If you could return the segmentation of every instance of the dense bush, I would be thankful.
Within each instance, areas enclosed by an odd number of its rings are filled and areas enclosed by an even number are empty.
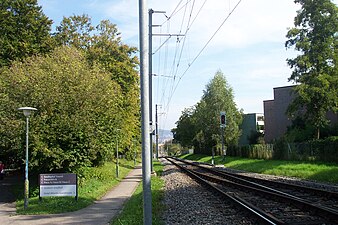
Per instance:
[[[261,159],[291,160],[305,160],[303,161],[313,160],[329,162],[338,162],[338,137],[330,137],[323,140],[315,140],[306,142],[298,143],[289,143],[283,138],[278,140],[273,144],[261,144],[242,146],[232,146],[228,148],[227,153],[228,155],[241,157]]]
[[[16,109],[20,107],[29,106],[39,109],[30,118],[30,169],[42,171],[72,170],[82,166],[97,165],[112,158],[117,133],[115,129],[121,126],[119,103],[121,102],[121,93],[119,85],[111,79],[111,75],[95,65],[89,66],[82,52],[73,48],[61,47],[54,51],[51,55],[43,57],[32,57],[22,63],[16,62],[9,68],[3,68],[0,72],[0,114],[1,118],[0,127],[0,145],[1,155],[12,159],[13,163],[20,165],[24,159],[25,133],[25,120],[23,114]]]
[[[246,158],[265,159],[271,159],[273,154],[273,145],[269,144],[254,144],[256,145],[238,146],[233,146],[229,147],[227,151],[227,155],[234,156],[244,157]]]
[[[315,140],[304,143],[303,143],[299,146],[297,146],[296,151],[298,150],[298,155],[303,155],[301,156],[306,157],[311,160],[316,160],[332,162],[338,162],[338,137],[330,137],[323,140]]]

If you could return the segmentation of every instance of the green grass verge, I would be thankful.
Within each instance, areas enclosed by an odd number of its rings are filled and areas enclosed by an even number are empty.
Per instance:
[[[138,225],[143,224],[143,202],[142,181],[128,202],[124,206],[123,210],[120,215],[112,220],[111,225]],[[152,202],[152,224],[157,225],[164,224],[160,217],[164,207],[161,200],[163,199],[164,192],[163,191],[164,181],[160,178],[163,168],[163,166],[158,162],[154,162],[154,169],[157,175],[151,177]]]
[[[253,159],[234,157],[227,156],[224,162],[222,160],[222,156],[215,156],[215,164],[222,164],[226,167],[241,170],[265,174],[268,174],[280,176],[285,176],[311,180],[322,182],[326,182],[336,184],[338,183],[338,164],[334,163],[317,162],[301,161],[294,161],[272,160]],[[185,155],[182,155],[181,158],[202,162],[211,163],[211,156],[202,155],[196,154],[189,154]]]
[[[23,191],[23,186],[18,187],[14,192],[20,193],[19,198],[16,202],[17,214],[50,214],[61,213],[79,210],[80,209],[86,207],[102,197],[111,189],[115,186],[128,174],[130,170],[134,168],[134,161],[121,160],[119,160],[119,178],[116,178],[116,170],[115,163],[111,162],[96,168],[86,168],[86,172],[88,175],[86,179],[82,179],[78,189],[78,201],[76,201],[74,197],[44,197],[40,202],[38,195],[39,191],[37,185],[32,185],[30,192],[29,204],[28,209],[24,210]]]

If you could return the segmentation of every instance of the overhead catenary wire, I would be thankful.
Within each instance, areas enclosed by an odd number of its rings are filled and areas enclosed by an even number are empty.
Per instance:
[[[205,49],[209,44],[211,41],[219,31],[232,14],[236,9],[241,2],[243,0],[239,0],[235,6],[229,13],[227,16],[220,25],[217,29],[209,39],[203,47],[194,58],[188,65],[188,66],[186,69],[179,78],[174,90],[174,91],[170,97],[169,100],[169,104],[171,101],[172,97],[176,90],[181,80],[185,75],[189,69],[190,69],[193,64]]]
[[[185,35],[182,39],[177,38],[175,46],[174,55],[171,63],[169,63],[168,59],[169,51],[169,41],[173,39],[169,36],[165,41],[161,43],[154,53],[154,54],[159,52],[159,61],[160,61],[164,62],[163,66],[159,66],[159,74],[167,74],[174,79],[162,79],[162,92],[159,104],[163,105],[162,109],[166,112],[164,117],[167,118],[170,106],[171,101],[176,90],[181,81],[186,74],[214,38],[241,2],[241,0],[239,0],[235,6],[231,11],[229,1],[229,13],[197,54],[188,64],[186,69],[178,77],[178,69],[181,64],[182,55],[187,41],[188,34],[191,28],[195,22],[207,1],[208,0],[204,0],[202,5],[194,16],[192,18],[195,2],[195,0],[186,0],[185,4],[182,0],[177,4],[174,10],[170,15],[171,16],[166,16],[166,20],[161,25],[167,24],[167,33],[169,33],[170,27],[170,22],[178,13],[184,9],[185,13],[187,11],[187,7],[192,1],[192,6],[190,10],[189,19],[184,32],[182,30],[182,26],[187,15],[183,12],[184,16],[182,19],[180,31]],[[168,65],[168,63],[171,64],[170,72],[166,73]],[[164,46],[164,57],[161,57],[161,50]],[[162,64],[161,62],[159,62],[159,65]],[[160,91],[158,89],[158,94]]]
[[[197,13],[193,19],[191,23],[190,23],[195,4],[195,0],[194,0],[190,11],[189,18],[187,25],[187,27],[183,37],[183,42],[181,49],[180,54],[174,75],[173,75],[175,79],[178,72],[179,67],[183,52],[187,37],[187,35],[189,31],[194,23],[196,19],[202,10],[204,6],[207,1],[207,0],[204,1],[202,5],[199,9]],[[173,85],[172,88],[170,91],[169,96],[171,96],[172,96],[175,90]],[[170,97],[168,97],[167,109],[169,112],[170,98]]]
[[[187,32],[189,31],[190,23],[195,3],[195,0],[193,2],[193,4],[189,15],[189,19],[187,24],[187,28],[183,38],[183,42],[177,64],[176,69],[174,76],[175,78],[178,71],[178,67],[179,67],[183,52],[185,44]],[[183,25],[183,22],[182,23]]]
[[[186,2],[182,7],[178,9],[178,8],[182,2],[184,0],[181,0],[176,7],[169,17],[166,18],[168,19],[161,24],[162,25],[163,25],[168,21],[173,18],[174,14],[175,15],[183,9],[191,0],[187,0],[187,4]]]
[[[187,34],[202,10],[207,0],[204,0],[203,4],[202,5],[197,12],[197,13],[193,19],[192,18],[192,13],[194,8],[195,2],[195,0],[194,0],[190,11],[188,24],[183,37],[183,41],[182,42],[178,39],[177,39],[175,51],[175,56],[172,62],[171,71],[169,74],[173,74],[174,79],[170,81],[163,79],[164,88],[162,90],[162,95],[160,103],[164,106],[166,113],[166,117],[167,119],[170,103],[170,96],[172,96],[174,92],[175,82],[175,77],[177,74],[185,43],[187,38]],[[181,0],[169,17],[166,17],[167,19],[162,25],[166,23],[169,24],[168,27],[169,29],[170,25],[170,21],[173,17],[175,15],[184,8],[185,9],[191,0],[187,0],[187,1],[184,5],[179,8],[182,2],[182,0]],[[160,50],[160,48],[162,48],[164,44],[166,44],[165,53],[165,60],[166,64],[168,62],[167,57],[168,59],[168,44],[167,42],[169,41],[170,37],[156,50],[156,52]],[[180,52],[178,62],[176,62],[177,54],[178,53],[180,44],[182,44],[182,46]],[[165,97],[166,95],[166,91],[169,86],[169,91],[167,100]],[[182,20],[180,32],[182,32],[182,28],[184,17]],[[166,71],[165,67],[163,71]],[[176,65],[176,70],[174,69],[175,67]],[[168,32],[169,34],[169,30],[168,28]]]
[[[174,70],[173,71],[174,82],[172,84],[169,95],[170,96],[174,93],[175,87],[175,82],[174,84],[177,75],[181,60],[185,44],[186,40],[186,35],[190,28],[190,24],[195,4],[195,0],[194,0],[191,7],[187,24],[187,27],[185,33],[183,37],[183,41],[180,49],[178,47],[175,49],[180,52],[179,53],[178,57],[177,62],[175,61],[175,68],[173,67]],[[169,111],[169,108],[170,98],[168,98],[167,108]],[[182,30],[184,19],[183,19],[181,25],[180,32],[181,34]],[[184,12],[184,18],[186,14],[186,9]],[[181,44],[178,40],[177,42],[179,44]],[[189,4],[186,4],[186,8],[188,5]],[[175,56],[175,60],[176,59],[176,55]],[[175,53],[176,54],[176,51],[175,52]]]

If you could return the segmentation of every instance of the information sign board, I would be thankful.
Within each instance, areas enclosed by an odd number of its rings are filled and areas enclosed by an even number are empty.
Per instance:
[[[77,199],[77,176],[76,174],[64,173],[57,173],[55,174],[40,174],[39,180],[40,188],[40,197],[59,196],[75,196]]]

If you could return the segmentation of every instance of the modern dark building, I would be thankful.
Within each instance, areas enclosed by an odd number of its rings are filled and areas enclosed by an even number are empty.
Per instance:
[[[261,113],[249,113],[251,114],[246,114],[243,116],[243,120],[241,125],[240,127],[242,131],[242,133],[239,140],[239,144],[240,146],[249,145],[249,137],[255,132],[265,133],[264,132],[264,115]]]
[[[271,143],[275,139],[277,139],[283,136],[287,130],[287,127],[291,125],[291,120],[287,117],[286,112],[289,105],[292,101],[294,99],[294,95],[292,89],[296,86],[287,86],[283,87],[277,87],[273,89],[274,96],[274,100],[269,100],[263,101],[264,106],[265,126],[265,134],[264,138],[266,143]]]
[[[287,131],[287,127],[292,124],[291,119],[287,116],[286,112],[289,105],[293,100],[295,96],[293,89],[295,85],[291,86],[277,87],[273,89],[274,96],[274,100],[269,100],[263,101],[264,106],[265,128],[265,133],[264,138],[266,143],[271,143],[275,139],[282,137]],[[327,112],[327,118],[334,124],[338,122],[338,115],[331,112]]]

